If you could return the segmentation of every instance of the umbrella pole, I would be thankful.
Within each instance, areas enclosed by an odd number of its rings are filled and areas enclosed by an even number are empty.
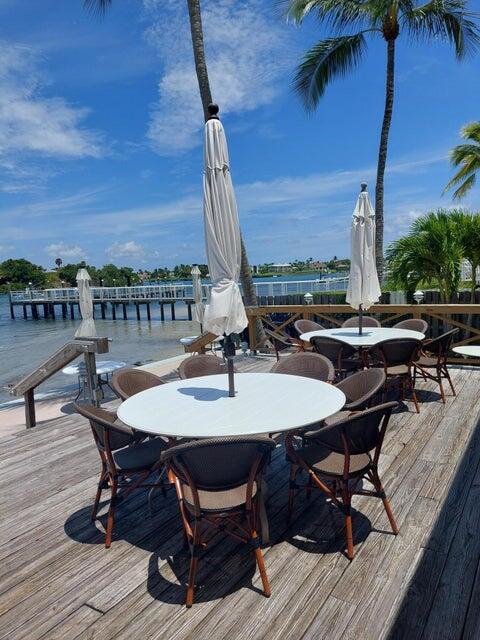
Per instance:
[[[231,335],[225,335],[224,340],[224,352],[227,362],[228,377],[229,389],[229,397],[235,397],[234,371],[233,360],[235,353],[235,345]]]
[[[359,335],[362,335],[363,315],[363,311],[362,304],[360,304],[359,307]]]

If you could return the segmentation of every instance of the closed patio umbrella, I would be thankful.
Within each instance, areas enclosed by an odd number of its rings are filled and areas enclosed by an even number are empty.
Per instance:
[[[375,213],[369,198],[366,184],[362,182],[361,189],[353,215],[351,231],[351,259],[349,279],[346,300],[353,308],[359,310],[359,333],[362,334],[362,313],[380,299],[381,291],[375,264]]]
[[[202,300],[202,293],[201,272],[196,264],[191,271],[193,290],[193,297],[194,301],[193,310],[193,318],[202,325],[203,321],[204,313],[205,309]]]
[[[210,119],[205,123],[204,170],[204,218],[206,251],[212,285],[209,303],[205,306],[204,321],[204,329],[216,335],[226,335],[225,347],[230,373],[230,395],[233,395],[233,364],[231,358],[234,354],[233,341],[227,337],[234,333],[239,333],[247,326],[248,322],[238,283],[241,265],[241,240],[236,201],[230,173],[228,150],[223,126],[217,116],[218,105],[209,105]]]
[[[76,276],[79,298],[79,302],[82,321],[74,336],[85,338],[97,336],[95,324],[93,317],[93,302],[92,293],[90,287],[90,283],[91,279],[86,268],[80,268]]]

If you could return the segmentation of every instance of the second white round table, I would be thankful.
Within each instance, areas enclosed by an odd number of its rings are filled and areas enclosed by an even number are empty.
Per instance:
[[[151,434],[178,437],[200,438],[230,436],[244,436],[291,431],[312,425],[339,411],[346,402],[343,392],[331,385],[314,379],[291,375],[268,373],[235,373],[235,398],[228,397],[228,377],[224,374],[175,381],[140,392],[123,402],[118,409],[118,418],[128,426]]]
[[[370,347],[384,340],[391,339],[395,339],[408,338],[412,339],[423,340],[425,336],[423,333],[415,331],[403,329],[382,327],[363,327],[361,336],[357,327],[339,327],[339,328],[319,330],[305,333],[300,335],[300,339],[308,343],[311,338],[316,336],[336,338],[355,347]]]

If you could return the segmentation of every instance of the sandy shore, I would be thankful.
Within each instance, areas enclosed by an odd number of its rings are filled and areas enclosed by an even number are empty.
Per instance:
[[[76,390],[71,393],[51,396],[44,398],[39,398],[35,404],[37,421],[37,425],[56,419],[73,412],[73,401],[76,394]],[[25,412],[23,400],[19,399],[17,401],[6,403],[0,406],[0,437],[10,435],[25,430]],[[182,355],[147,364],[139,368],[147,370],[160,376],[168,376],[173,374],[178,367],[181,361],[186,358],[190,354],[182,354]],[[111,401],[113,397],[107,397],[106,400]]]

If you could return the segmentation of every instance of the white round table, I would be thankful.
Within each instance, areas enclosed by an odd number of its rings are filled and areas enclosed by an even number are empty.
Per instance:
[[[339,327],[339,328],[319,330],[305,333],[300,335],[300,339],[308,343],[312,337],[316,336],[337,338],[355,347],[370,347],[384,340],[407,338],[421,340],[425,337],[423,333],[410,330],[384,327],[363,327],[361,336],[357,327]]]
[[[103,396],[103,385],[106,385],[110,387],[109,380],[109,374],[118,369],[124,368],[127,364],[125,362],[110,360],[96,361],[96,371],[100,388]],[[86,371],[85,361],[83,361],[69,365],[62,369],[62,373],[69,375],[77,375],[78,379],[78,393],[76,399],[78,399],[82,393],[85,399]],[[106,379],[102,379],[102,375],[106,375]]]
[[[312,425],[339,411],[346,402],[343,392],[331,385],[317,380],[291,375],[267,373],[235,373],[236,397],[228,398],[228,377],[224,374],[206,376],[173,382],[146,390],[133,396],[122,403],[117,411],[119,419],[131,427],[151,434],[178,437],[200,438],[228,436],[245,436],[289,431]]]
[[[471,346],[465,345],[467,346],[463,346],[453,347],[452,351],[459,354],[463,356],[480,357],[480,346],[471,345]]]

